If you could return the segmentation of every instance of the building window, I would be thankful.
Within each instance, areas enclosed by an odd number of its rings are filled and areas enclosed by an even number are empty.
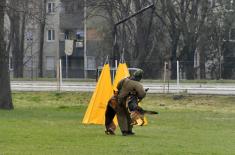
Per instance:
[[[87,56],[87,70],[94,70],[96,68],[95,65],[96,67],[95,62],[95,57],[91,56]]]
[[[46,59],[46,70],[50,71],[55,70],[55,58],[52,56],[47,56]]]
[[[27,41],[32,41],[33,39],[33,32],[31,31],[29,31],[25,33],[25,37]]]
[[[84,38],[84,31],[79,31],[77,32],[76,33],[76,39],[79,40],[83,40]]]
[[[47,3],[47,12],[50,13],[54,13],[55,11],[55,3],[51,2]]]
[[[235,28],[231,28],[233,29],[230,29],[229,36],[229,40],[234,41],[235,41]]]
[[[46,40],[50,41],[54,41],[55,39],[55,30],[48,30],[48,38],[47,36],[48,39]]]
[[[69,37],[69,33],[70,32],[66,31],[64,33],[64,38],[65,40],[69,38],[68,35]]]

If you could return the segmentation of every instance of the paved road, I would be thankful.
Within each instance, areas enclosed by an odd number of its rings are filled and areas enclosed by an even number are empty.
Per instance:
[[[180,84],[179,88],[177,90],[177,85],[175,84],[165,84],[165,85],[161,83],[143,83],[144,87],[146,88],[150,88],[149,93],[168,93],[186,92],[189,94],[216,94],[231,95],[235,95],[235,84],[226,84],[222,83],[210,84]],[[12,81],[11,83],[11,87],[13,91],[58,91],[59,89],[62,91],[81,91],[90,92],[94,91],[96,84],[95,82],[63,82],[61,87],[59,88],[58,84],[56,82],[40,81]]]

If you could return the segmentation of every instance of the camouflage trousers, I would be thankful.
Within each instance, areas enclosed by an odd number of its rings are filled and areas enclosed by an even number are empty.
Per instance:
[[[130,116],[130,112],[129,112],[127,107],[126,106],[126,100],[120,100],[116,97],[118,96],[113,96],[109,101],[107,105],[105,116],[105,123],[106,131],[110,130],[113,132],[115,131],[116,127],[113,121],[113,117],[114,118],[116,114],[117,116],[118,124],[122,132],[132,131],[133,125],[132,126],[132,121]]]

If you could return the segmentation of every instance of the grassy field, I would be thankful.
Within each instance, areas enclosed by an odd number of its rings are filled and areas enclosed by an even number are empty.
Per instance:
[[[148,125],[143,127],[133,127],[136,135],[127,137],[122,136],[118,128],[116,136],[108,136],[104,134],[104,127],[96,125],[83,125],[81,122],[91,95],[90,93],[56,93],[52,92],[48,93],[44,92],[27,93],[15,92],[13,95],[15,109],[11,111],[0,110],[0,155],[104,155],[119,155],[124,154],[133,155],[192,155],[235,155],[235,97],[231,96],[184,96],[180,99],[174,100],[172,95],[148,95],[141,105],[146,109],[150,109],[160,111],[160,116],[147,116],[148,121]]]

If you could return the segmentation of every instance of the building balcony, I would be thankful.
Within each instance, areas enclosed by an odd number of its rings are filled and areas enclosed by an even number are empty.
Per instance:
[[[69,57],[84,57],[84,52],[83,41],[74,41],[73,50],[73,52],[71,56]],[[60,41],[59,44],[60,57],[62,57],[66,56],[65,51],[65,41]]]

